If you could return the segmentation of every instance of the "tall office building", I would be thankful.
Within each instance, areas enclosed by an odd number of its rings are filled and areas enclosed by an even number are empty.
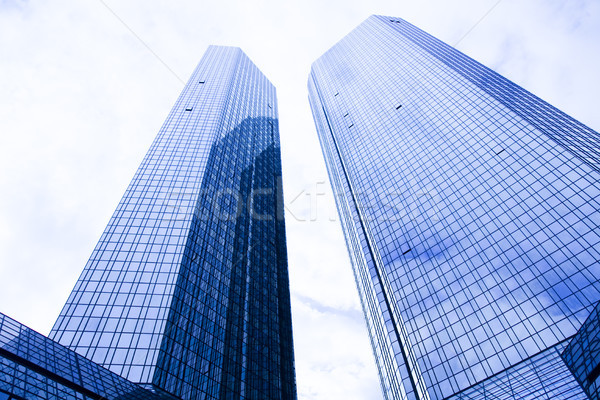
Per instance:
[[[331,180],[384,392],[387,399],[583,399],[587,397],[561,356],[600,298],[600,135],[505,78],[401,19],[373,15],[313,63],[308,83],[310,104]],[[580,357],[581,345],[564,358],[577,361],[581,371],[590,371],[600,358]],[[591,332],[598,332],[597,318],[590,318]]]
[[[34,352],[43,360],[52,357],[37,349],[54,348],[84,365],[102,366],[101,373],[128,389],[134,382],[140,391],[139,398],[150,398],[148,393],[186,399],[238,398],[243,399],[292,399],[296,397],[285,231],[282,208],[281,165],[275,88],[239,48],[210,46],[198,65],[152,144],[101,237],[50,334],[50,339],[41,338],[23,328],[24,336],[15,322],[6,318],[0,338],[6,337],[8,360],[35,361],[25,365],[52,378],[63,369],[51,360],[38,364]],[[58,376],[58,382],[87,390],[97,374],[82,379]],[[18,349],[31,352],[19,357]],[[58,343],[79,354],[74,355]]]

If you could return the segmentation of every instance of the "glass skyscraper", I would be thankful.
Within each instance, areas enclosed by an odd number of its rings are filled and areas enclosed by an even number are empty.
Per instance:
[[[153,395],[183,399],[295,399],[296,394],[283,203],[276,91],[269,81],[239,48],[210,46],[193,73],[124,194],[47,339],[7,318],[2,319],[0,353],[8,358],[4,371],[16,377],[5,387],[0,383],[0,400],[5,392],[29,398],[21,389],[35,378],[24,379],[21,369],[41,373],[40,383],[47,379],[94,398],[151,399]],[[111,380],[126,388],[105,390]],[[60,354],[68,368],[55,363],[54,354]],[[138,389],[137,397],[131,394],[131,386]],[[43,384],[36,385],[38,392],[43,394]],[[82,373],[78,365],[88,366]]]
[[[584,345],[568,354],[564,350],[600,299],[600,135],[507,79],[401,19],[373,15],[314,62],[308,81],[309,99],[336,200],[384,392],[386,399],[583,399],[588,398],[563,358],[586,365],[589,380],[599,377],[598,357],[582,357],[578,352],[591,350]],[[598,332],[597,316],[591,317],[592,331]]]

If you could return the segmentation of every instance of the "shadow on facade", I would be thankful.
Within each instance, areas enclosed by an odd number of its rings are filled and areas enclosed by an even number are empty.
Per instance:
[[[211,149],[202,183],[202,188],[187,241],[153,381],[155,385],[185,399],[207,396],[211,398],[295,398],[290,304],[281,180],[281,165],[277,119],[260,117],[246,119],[234,129],[218,139]]]

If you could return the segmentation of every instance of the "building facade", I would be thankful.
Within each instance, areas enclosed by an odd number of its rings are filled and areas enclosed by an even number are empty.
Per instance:
[[[135,384],[55,342],[41,334],[0,313],[0,400],[46,400],[50,399],[71,400],[89,399],[94,400],[177,400],[177,398],[163,393],[157,393]]]
[[[600,302],[594,309],[588,318],[575,336],[569,343],[561,354],[563,359],[577,380],[588,395],[591,400],[600,400]]]
[[[245,399],[279,398],[292,399],[296,397],[285,231],[282,208],[281,166],[276,95],[275,88],[239,48],[210,46],[198,65],[167,118],[123,196],[50,333],[50,338],[126,379],[150,390],[184,399],[240,398]]]
[[[600,135],[495,72],[401,19],[373,15],[314,62],[308,81],[309,98],[341,221],[386,399],[586,399],[586,395],[560,355],[600,299]]]

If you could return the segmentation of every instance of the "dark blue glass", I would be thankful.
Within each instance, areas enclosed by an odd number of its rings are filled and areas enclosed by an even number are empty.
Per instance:
[[[296,397],[287,260],[282,203],[281,166],[276,94],[274,87],[239,48],[210,46],[190,78],[126,191],[53,328],[49,337],[133,382],[159,389],[184,399],[209,398],[279,398],[292,399]]]
[[[588,318],[575,336],[566,347],[563,351],[561,355],[564,361],[579,383],[592,400],[600,400],[600,303],[598,303]]]
[[[73,400],[83,399],[110,400],[176,400],[176,398],[163,393],[158,393],[145,389],[102,367],[2,314],[0,314],[0,400],[45,400],[50,399]]]

